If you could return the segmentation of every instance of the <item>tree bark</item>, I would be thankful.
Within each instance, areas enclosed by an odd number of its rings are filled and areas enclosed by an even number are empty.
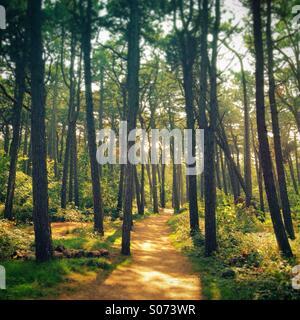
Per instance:
[[[211,64],[210,81],[211,90],[210,91],[210,126],[205,129],[205,161],[204,165],[205,171],[205,253],[208,257],[217,249],[216,226],[216,190],[215,167],[215,133],[217,124],[218,114],[217,87],[217,68],[216,64],[217,60],[218,38],[220,22],[220,0],[216,0],[215,5],[215,19],[213,31],[212,54]]]
[[[10,156],[10,161],[8,181],[4,213],[4,218],[11,220],[13,217],[13,201],[15,189],[16,171],[20,138],[21,112],[22,108],[25,89],[25,47],[21,51],[21,57],[17,58],[16,65],[16,79],[15,98],[13,118],[13,135],[11,143],[9,152]]]
[[[69,203],[72,199],[72,184],[73,178],[72,155],[73,148],[74,132],[76,123],[74,123],[75,103],[75,80],[74,65],[76,49],[75,31],[73,31],[71,37],[71,60],[69,72],[69,98],[68,121],[67,135],[66,142],[64,159],[63,168],[62,182],[61,191],[61,208],[66,208],[67,200],[67,182],[69,176]],[[64,45],[64,41],[62,41],[62,46]]]
[[[145,200],[145,168],[143,163],[141,166],[141,214],[144,214],[145,206],[146,205]]]
[[[138,177],[137,168],[135,165],[134,170],[135,187],[136,195],[136,200],[137,204],[138,214],[143,214],[141,208],[141,198],[140,185]]]
[[[294,136],[295,152],[296,168],[298,183],[299,187],[300,185],[300,165],[299,160],[298,151],[297,136],[295,132]]]
[[[294,190],[297,195],[299,194],[299,192],[295,176],[294,169],[291,157],[292,156],[288,155],[288,164],[291,178]]]
[[[26,157],[28,158],[29,148],[29,142],[28,142],[30,131],[29,124],[30,126],[30,119],[29,114],[30,113],[26,112],[25,121],[25,129],[24,140],[23,151],[23,155],[24,159]],[[23,172],[26,173],[27,173],[26,169],[27,167],[28,159],[25,159],[27,160],[23,160],[22,167]]]
[[[92,2],[91,0],[87,0],[87,6],[86,17],[84,17],[84,26],[82,29],[82,39],[81,37],[84,62],[84,74],[85,86],[86,108],[86,116],[87,132],[88,146],[91,170],[92,188],[93,195],[94,215],[94,230],[102,235],[104,234],[103,221],[103,212],[101,190],[100,182],[99,177],[99,169],[98,164],[96,158],[96,143],[95,126],[93,112],[94,108],[93,104],[92,87],[91,62],[91,28]]]
[[[8,155],[9,151],[10,139],[10,135],[9,124],[7,123],[5,124],[4,135],[4,146],[3,144],[5,154]]]
[[[215,143],[216,164],[215,162],[216,171],[216,175],[217,187],[220,191],[222,187],[221,186],[221,175],[220,170],[219,153],[218,147]]]
[[[192,148],[192,157],[195,157],[195,149],[196,145],[195,140],[195,131],[194,108],[193,81],[193,68],[195,57],[195,40],[188,30],[185,30],[180,36],[182,55],[181,55],[183,74],[183,80],[185,103],[185,109],[187,117],[187,128],[192,131],[192,141],[190,141]],[[190,175],[186,178],[188,178],[189,191],[188,196],[189,207],[190,223],[190,233],[194,234],[199,231],[199,218],[198,214],[197,191],[197,184],[196,175]],[[188,165],[189,169],[195,169],[196,163]]]
[[[51,116],[50,123],[49,144],[49,148],[48,152],[49,154],[49,158],[54,161],[54,169],[55,177],[58,177],[57,164],[57,133],[56,129],[57,123],[57,116],[56,118],[57,110],[57,106],[58,86],[58,63],[56,63],[55,70],[55,76],[53,93],[52,104]]]
[[[165,208],[165,178],[165,164],[162,164],[161,167],[161,178],[160,195],[160,203],[162,208]]]
[[[31,109],[31,142],[32,164],[32,180],[33,202],[33,215],[35,238],[35,252],[37,261],[41,262],[51,259],[52,255],[52,251],[51,230],[48,213],[48,184],[47,175],[46,152],[45,125],[45,99],[44,76],[44,62],[42,56],[43,52],[42,43],[42,31],[41,33],[42,23],[41,0],[28,0],[28,12],[30,35],[30,60],[31,82],[31,96],[32,100]]]
[[[127,71],[128,99],[128,111],[127,115],[128,127],[128,131],[135,129],[137,116],[139,105],[139,79],[140,57],[140,49],[139,45],[140,35],[140,12],[138,0],[132,0],[128,2],[130,12],[130,16],[128,26],[128,32],[127,36],[128,42]],[[125,168],[126,186],[125,184],[124,215],[122,229],[122,246],[121,253],[125,255],[130,255],[130,238],[132,218],[133,178],[134,174],[133,169],[134,166],[128,161]],[[128,141],[128,151],[133,144],[134,141]]]
[[[256,115],[258,135],[259,145],[259,150],[261,157],[261,163],[263,172],[265,187],[272,221],[277,241],[279,248],[283,254],[288,257],[292,257],[293,256],[292,252],[280,213],[272,168],[272,162],[270,152],[265,119],[264,87],[264,57],[262,35],[261,12],[261,0],[252,0],[253,26],[254,43],[255,49],[256,70],[255,74],[256,84]]]
[[[251,122],[251,127],[252,141],[255,159],[255,164],[257,180],[258,187],[259,191],[260,209],[263,212],[265,212],[264,202],[263,187],[263,179],[261,165],[260,166],[261,161],[255,144],[254,133],[254,131]]]
[[[287,233],[291,239],[295,239],[295,235],[293,225],[290,206],[288,196],[287,190],[286,179],[284,169],[279,124],[278,113],[275,95],[276,86],[275,82],[274,73],[273,43],[271,25],[271,0],[267,0],[267,24],[266,31],[267,41],[268,63],[269,92],[269,98],[271,111],[274,145],[275,157],[278,180],[280,197],[281,199],[282,208],[284,223]]]
[[[151,171],[152,175],[152,186],[153,204],[153,212],[155,213],[159,213],[158,202],[157,185],[157,165],[153,164],[151,165],[152,169]]]
[[[222,174],[223,189],[225,194],[227,195],[228,193],[227,182],[226,175],[225,166],[224,164],[222,151],[220,149],[220,159]]]
[[[124,179],[125,165],[121,163],[120,168],[119,184],[118,188],[117,205],[117,209],[118,215],[121,210],[122,210],[123,202],[123,195],[124,183]]]
[[[241,69],[242,83],[243,93],[244,115],[244,173],[246,201],[246,206],[249,207],[251,201],[252,195],[252,188],[251,165],[251,152],[250,129],[250,117],[248,101],[247,84],[245,72],[244,67],[243,60],[240,54],[235,50],[231,47],[226,44],[224,45],[235,54],[239,61]]]

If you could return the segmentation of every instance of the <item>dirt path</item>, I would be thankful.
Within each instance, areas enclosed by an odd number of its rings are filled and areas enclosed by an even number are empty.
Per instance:
[[[82,290],[69,296],[60,297],[63,299],[87,299],[106,300],[110,299],[123,300],[154,299],[158,300],[167,299],[201,299],[200,281],[197,275],[193,273],[188,259],[175,249],[170,242],[169,238],[170,230],[167,221],[173,211],[165,210],[158,215],[152,216],[136,223],[132,235],[132,262],[126,265],[120,266],[115,270],[100,284],[96,280]]]

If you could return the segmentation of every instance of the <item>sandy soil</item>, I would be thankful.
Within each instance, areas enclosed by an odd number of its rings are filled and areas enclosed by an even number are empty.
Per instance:
[[[114,300],[136,300],[140,299],[157,300],[168,299],[166,300],[179,299],[201,299],[201,286],[199,277],[193,273],[190,263],[187,258],[174,248],[170,241],[169,236],[171,231],[166,222],[172,213],[172,210],[165,210],[158,215],[154,215],[141,221],[135,223],[134,229],[132,233],[132,262],[128,264],[120,266],[111,273],[104,281],[95,279],[83,286],[78,292],[68,295],[61,296],[60,299],[85,299],[106,300],[110,299]]]

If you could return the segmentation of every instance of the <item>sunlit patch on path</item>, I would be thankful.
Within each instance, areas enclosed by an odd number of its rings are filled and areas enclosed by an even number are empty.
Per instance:
[[[171,210],[165,210],[158,215],[154,215],[144,220],[137,222],[132,233],[132,263],[120,266],[115,270],[101,283],[96,280],[73,295],[61,297],[65,299],[152,299],[201,299],[201,287],[199,277],[193,273],[188,259],[175,249],[172,245],[169,239],[170,229],[166,222],[172,212]]]

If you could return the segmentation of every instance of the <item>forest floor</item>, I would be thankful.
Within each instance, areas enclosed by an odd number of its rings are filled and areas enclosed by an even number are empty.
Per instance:
[[[84,276],[80,279],[80,289],[72,293],[63,294],[58,298],[63,299],[91,299],[100,300],[117,299],[121,300],[152,299],[160,300],[165,299],[201,299],[201,283],[198,275],[193,272],[191,264],[187,257],[174,248],[170,240],[171,229],[167,223],[173,211],[165,209],[159,215],[152,215],[145,219],[135,222],[132,234],[132,258],[129,263],[121,264],[104,278],[101,272],[95,279]]]

